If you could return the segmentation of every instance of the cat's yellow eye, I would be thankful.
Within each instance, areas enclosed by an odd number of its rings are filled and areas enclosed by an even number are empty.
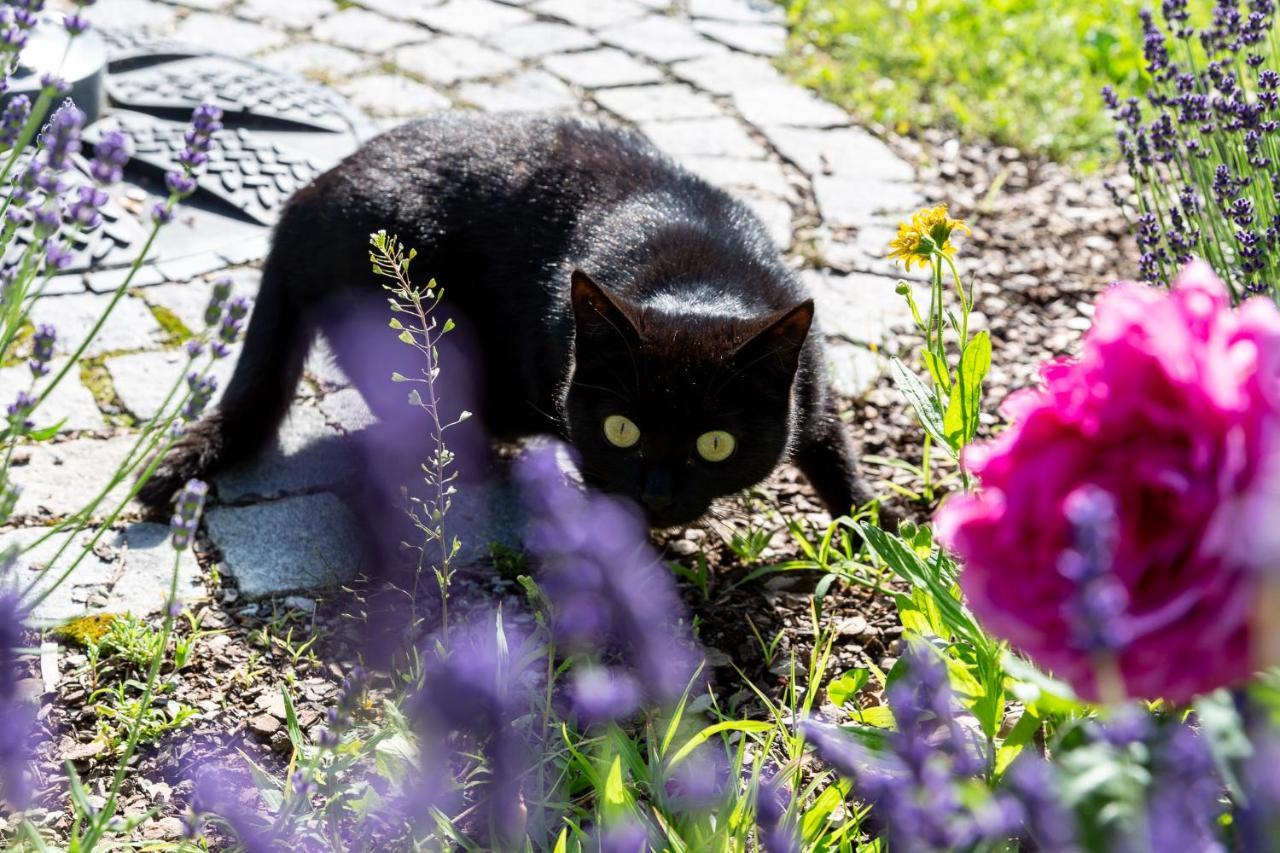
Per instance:
[[[603,431],[606,438],[613,446],[623,449],[631,448],[639,441],[640,435],[639,429],[633,421],[621,415],[610,415],[603,420]]]
[[[736,447],[736,441],[730,433],[718,430],[707,432],[699,436],[696,442],[696,448],[699,455],[704,459],[711,462],[722,462],[729,458],[733,453]]]

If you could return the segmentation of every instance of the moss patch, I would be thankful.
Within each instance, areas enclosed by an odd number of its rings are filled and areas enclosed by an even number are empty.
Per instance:
[[[99,613],[75,618],[56,627],[49,633],[57,639],[83,647],[99,642],[106,634],[114,621],[118,618],[117,614],[105,613]]]
[[[163,306],[148,303],[149,309],[164,333],[165,337],[164,344],[168,346],[179,346],[195,335],[173,311]]]
[[[93,396],[105,420],[111,425],[133,427],[138,423],[128,411],[116,391],[109,371],[106,366],[106,360],[115,353],[109,353],[82,359],[79,363],[81,382]]]

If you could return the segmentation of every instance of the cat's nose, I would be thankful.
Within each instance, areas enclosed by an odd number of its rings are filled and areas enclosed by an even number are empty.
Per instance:
[[[647,510],[653,513],[662,513],[670,509],[673,503],[673,495],[672,482],[669,473],[662,471],[649,471],[646,476],[643,490],[641,494],[641,502]]]

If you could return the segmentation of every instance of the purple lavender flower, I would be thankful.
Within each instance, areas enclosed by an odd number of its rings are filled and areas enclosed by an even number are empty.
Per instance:
[[[215,815],[229,829],[246,853],[271,853],[276,850],[271,818],[266,812],[250,805],[257,801],[256,787],[244,763],[244,759],[232,744],[214,753],[202,756],[191,765],[193,789],[190,803],[193,814],[189,820],[193,835],[199,835],[203,827],[203,815]]]
[[[211,374],[202,376],[194,371],[187,376],[187,381],[190,393],[181,413],[183,420],[187,422],[192,422],[199,418],[211,400],[217,389],[217,378]]]
[[[903,658],[905,671],[889,688],[888,697],[898,728],[887,736],[884,752],[874,754],[834,726],[807,720],[801,729],[819,755],[840,774],[853,780],[855,793],[872,805],[876,822],[894,850],[918,851],[963,848],[984,840],[999,840],[1011,830],[1007,821],[993,821],[990,814],[966,807],[958,796],[957,779],[972,776],[986,767],[986,757],[977,737],[968,735],[955,718],[955,702],[942,663],[932,653],[910,646]]]
[[[56,171],[65,171],[70,165],[71,157],[79,153],[81,145],[80,132],[87,116],[67,99],[52,116],[39,135],[38,140],[43,149],[43,153],[49,166]]]
[[[42,324],[37,327],[32,340],[32,358],[27,362],[34,378],[44,377],[49,371],[49,363],[53,356],[57,335],[56,330],[52,325]]]
[[[0,117],[0,148],[10,148],[15,144],[20,133],[30,117],[31,103],[29,98],[25,95],[20,94],[14,96],[6,105]]]
[[[197,338],[193,338],[188,340],[184,346],[186,352],[189,358],[193,359],[197,358],[203,353],[205,348],[203,342]]]
[[[648,540],[645,525],[636,509],[617,497],[583,491],[567,483],[557,463],[556,448],[531,451],[521,460],[516,472],[529,515],[525,544],[541,562],[541,582],[555,610],[554,628],[561,644],[569,650],[594,655],[615,651],[637,675],[636,680],[651,701],[668,704],[678,698],[688,686],[699,664],[674,582]]]
[[[6,409],[11,429],[19,432],[30,430],[35,424],[28,418],[34,410],[38,400],[25,390],[20,390],[15,399]]]
[[[208,493],[208,485],[201,480],[193,479],[188,481],[175,499],[176,510],[170,521],[172,544],[176,552],[188,549],[194,538]]]
[[[71,89],[70,84],[64,79],[52,73],[47,73],[41,76],[40,82],[43,91],[53,95],[65,95],[69,93]]]
[[[107,193],[103,190],[91,185],[82,185],[75,188],[75,198],[67,207],[67,219],[83,233],[89,233],[97,229],[102,224],[101,207],[106,204],[108,197]]]
[[[90,172],[95,181],[102,185],[110,185],[122,179],[123,167],[127,164],[129,157],[127,137],[119,131],[106,131],[95,146],[93,158],[90,163]]]
[[[483,752],[489,774],[487,783],[475,793],[482,816],[479,825],[492,827],[499,840],[508,843],[522,835],[526,812],[519,783],[525,763],[524,746],[512,723],[528,710],[529,699],[528,674],[512,667],[524,658],[528,641],[491,616],[451,630],[449,656],[441,658],[430,644],[424,648],[424,672],[422,688],[407,700],[404,711],[418,733],[423,750],[421,778],[410,782],[410,799],[418,803],[439,803],[449,795],[438,769],[449,765],[451,757],[443,750],[453,732]]]
[[[65,269],[71,264],[74,259],[73,252],[68,248],[52,240],[46,240],[44,244],[45,252],[45,263],[47,270],[58,271]]]
[[[707,743],[697,749],[668,773],[664,786],[664,791],[673,810],[685,814],[705,811],[721,800],[729,786],[730,776],[729,764],[723,748],[720,744]]]
[[[79,36],[90,28],[90,22],[84,17],[76,13],[66,14],[63,20],[63,25],[68,34],[73,37]]]
[[[1212,754],[1201,736],[1186,723],[1176,723],[1167,728],[1154,746],[1153,783],[1148,795],[1146,824],[1150,850],[1190,850],[1212,853],[1226,850],[1216,837],[1215,830],[1221,810],[1219,802],[1225,788],[1217,775]]]
[[[158,226],[163,226],[172,222],[175,214],[171,205],[164,201],[155,203],[152,209],[151,216],[153,223]]]
[[[782,779],[782,773],[768,767],[761,775],[756,795],[757,838],[764,853],[800,853],[800,843],[795,831],[786,824],[785,818],[792,799],[791,792]]]
[[[641,704],[643,695],[640,687],[631,676],[614,668],[591,666],[580,666],[573,670],[570,694],[574,708],[581,723],[588,725],[626,718],[636,711]]]
[[[194,193],[197,187],[196,179],[187,171],[172,170],[165,173],[164,179],[166,187],[171,194],[178,198],[185,198]]]
[[[1074,633],[1073,642],[1082,649],[1095,652],[1116,652],[1132,640],[1131,630],[1123,617],[1128,604],[1127,591],[1111,571],[1115,545],[1115,506],[1111,495],[1099,487],[1085,486],[1067,497],[1063,510],[1072,529],[1072,544],[1059,558],[1058,571],[1075,585],[1075,593],[1067,607],[1067,619]]]
[[[1074,818],[1063,805],[1056,794],[1060,789],[1054,769],[1048,762],[1033,753],[1024,751],[1006,771],[1002,781],[1004,789],[1020,807],[1021,835],[1033,843],[1037,849],[1059,853],[1070,853],[1079,849],[1076,839],[1077,831]]]
[[[17,593],[12,590],[0,594],[0,798],[13,808],[22,808],[29,802],[31,792],[30,781],[26,771],[29,758],[28,741],[34,716],[30,707],[22,699],[19,692],[19,660],[18,651],[23,645],[23,611]],[[15,554],[5,556],[5,562],[11,567]]]
[[[602,831],[596,833],[592,850],[601,853],[646,853],[650,850],[648,830],[642,824],[629,818],[612,824]]]

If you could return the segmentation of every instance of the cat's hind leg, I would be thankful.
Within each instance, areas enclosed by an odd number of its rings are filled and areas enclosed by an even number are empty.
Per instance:
[[[173,446],[137,496],[146,507],[162,513],[168,508],[174,493],[189,479],[208,476],[250,458],[273,437],[290,406],[313,334],[302,309],[294,303],[287,286],[285,265],[274,256],[267,261],[243,348],[219,405],[195,425]]]

